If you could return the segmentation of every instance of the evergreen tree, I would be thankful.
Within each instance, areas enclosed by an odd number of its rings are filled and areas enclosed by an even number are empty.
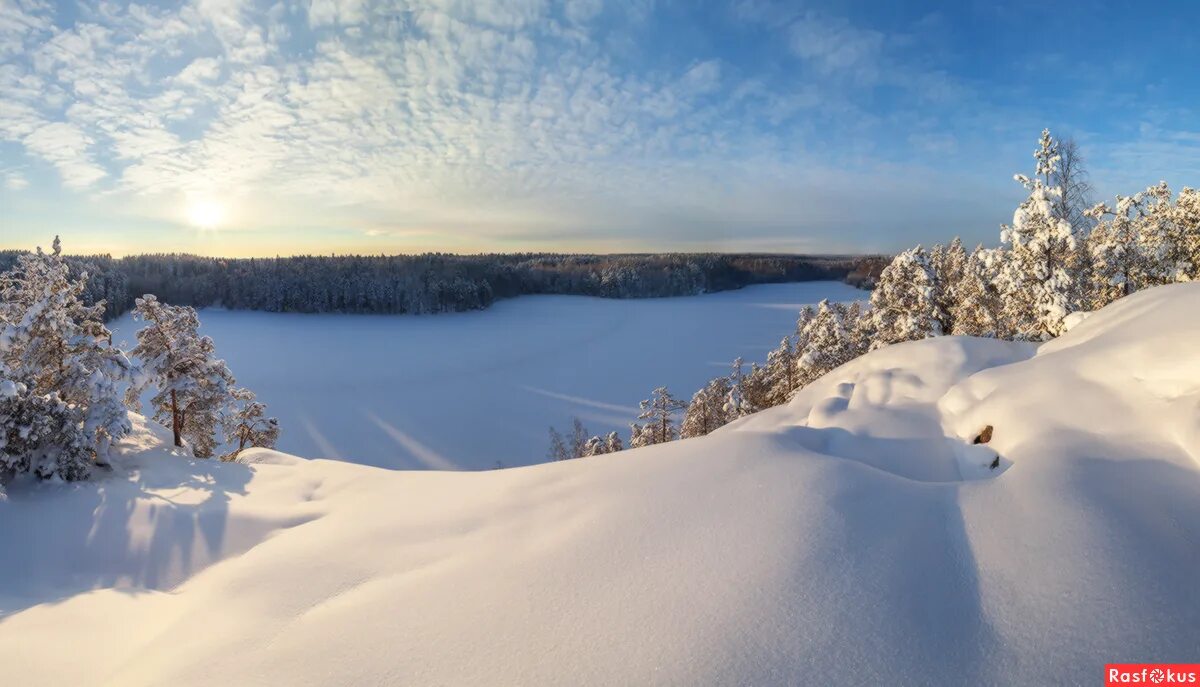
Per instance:
[[[607,447],[605,441],[598,436],[592,436],[584,444],[582,452],[582,457],[586,457],[607,454]]]
[[[1189,227],[1186,221],[1178,221],[1181,217],[1171,191],[1165,181],[1156,186],[1150,187],[1141,196],[1139,215],[1136,221],[1138,247],[1144,269],[1144,287],[1187,281],[1193,269],[1192,252],[1196,234],[1199,230],[1194,223]]]
[[[9,377],[7,372],[0,366],[0,487],[20,474],[31,474],[42,479],[76,480],[86,478],[90,473],[92,465],[93,437],[84,431],[84,409],[63,401],[56,392],[38,394],[27,385]]]
[[[1181,273],[1178,277],[1178,281],[1200,281],[1200,190],[1184,187],[1176,200],[1174,211],[1174,221],[1180,232],[1181,238],[1181,252],[1184,257],[1181,266]]]
[[[819,305],[815,317],[807,324],[804,337],[807,342],[806,348],[798,354],[798,367],[801,371],[800,388],[807,385],[853,358],[851,334],[847,327],[847,307],[840,303],[830,303],[826,300],[822,300]]]
[[[898,255],[883,271],[871,298],[872,312],[875,334],[872,349],[895,343],[926,338],[943,334],[934,299],[934,278],[928,254],[919,246]]]
[[[1030,178],[1017,174],[1015,178],[1031,192],[1015,213],[1012,224],[1004,227],[1001,237],[1008,254],[1000,274],[999,285],[1005,307],[1004,314],[1007,325],[1011,326],[1019,338],[1034,340],[1046,340],[1064,332],[1063,320],[1074,308],[1071,298],[1077,290],[1072,258],[1076,247],[1075,235],[1068,221],[1054,216],[1052,201],[1061,195],[1062,189],[1050,185],[1059,161],[1058,149],[1048,130],[1044,130],[1034,156],[1037,161],[1035,177]]]
[[[224,418],[225,443],[237,446],[228,453],[222,456],[222,460],[235,460],[242,450],[248,447],[275,448],[280,430],[278,420],[273,417],[266,417],[265,404],[256,401],[253,393],[244,389],[236,389],[231,392],[232,397],[239,402],[238,406]]]
[[[96,461],[105,462],[112,442],[131,430],[127,410],[122,406],[119,385],[131,377],[132,367],[125,355],[111,345],[111,334],[102,321],[105,310],[104,301],[86,306],[82,297],[89,281],[86,272],[73,278],[70,267],[61,255],[61,243],[56,236],[50,255],[38,248],[35,253],[20,255],[14,268],[0,276],[0,361],[12,379],[22,380],[33,396],[52,395],[78,412],[83,433]]]
[[[1144,271],[1136,237],[1137,229],[1131,213],[1139,202],[1139,197],[1118,196],[1115,210],[1099,203],[1087,212],[1096,223],[1086,239],[1086,246],[1091,257],[1090,286],[1083,307],[1091,310],[1098,309],[1119,298],[1130,294],[1136,289]]]
[[[673,441],[679,437],[679,432],[674,419],[674,413],[685,408],[686,404],[673,396],[666,387],[657,387],[651,398],[641,402],[641,412],[638,419],[647,421],[645,425],[631,424],[632,434],[629,447],[634,448]]]
[[[604,440],[605,453],[612,454],[624,450],[624,445],[619,435],[615,430],[607,434]]]
[[[726,396],[723,408],[726,414],[731,420],[739,418],[755,411],[747,409],[745,400],[743,396],[742,386],[745,378],[743,359],[739,356],[733,363],[731,367],[731,372],[728,377],[730,386],[729,392]]]
[[[950,333],[954,328],[955,305],[959,299],[959,291],[966,267],[967,256],[960,239],[956,236],[948,246],[935,245],[930,254],[930,265],[933,278],[932,293],[934,317],[939,322],[939,328],[942,333]]]
[[[956,300],[953,307],[954,335],[985,337],[996,337],[1003,336],[1000,324],[1002,305],[995,283],[1000,251],[979,246],[970,255],[965,266],[956,294]]]
[[[125,400],[134,409],[140,408],[140,394],[147,385],[153,387],[157,392],[151,400],[155,420],[172,429],[175,446],[182,446],[185,437],[191,445],[194,455],[201,458],[211,456],[216,446],[216,430],[235,399],[233,393],[235,381],[224,361],[215,357],[215,347],[211,338],[198,335],[199,321],[194,309],[184,306],[171,306],[159,302],[155,296],[149,294],[136,300],[135,318],[147,323],[137,334],[138,345],[131,352],[143,362],[145,375],[141,383],[130,387]]]
[[[771,389],[772,385],[771,376],[767,367],[761,367],[752,361],[749,373],[744,376],[738,386],[738,394],[740,401],[738,408],[739,416],[753,413],[773,406]]]
[[[876,334],[874,329],[872,316],[869,309],[864,309],[860,302],[854,300],[846,310],[845,319],[849,337],[849,347],[853,357],[857,357],[868,352]]]
[[[722,376],[709,381],[707,385],[696,392],[687,407],[680,429],[681,438],[689,438],[703,436],[726,424],[732,419],[726,408],[726,401],[731,390],[730,377]]]
[[[796,361],[796,353],[790,337],[784,337],[776,349],[768,353],[765,371],[769,383],[765,407],[772,407],[786,403],[791,397],[799,385],[799,372]]]

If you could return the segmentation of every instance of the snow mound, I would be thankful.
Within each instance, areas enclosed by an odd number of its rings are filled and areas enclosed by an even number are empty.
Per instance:
[[[150,438],[108,480],[70,487],[43,485],[0,502],[0,582],[9,615],[0,622],[0,658],[13,684],[888,684],[1084,684],[1095,681],[1107,661],[1190,661],[1200,643],[1200,465],[1196,458],[1200,422],[1199,284],[1160,288],[1130,297],[1082,321],[1060,340],[1040,346],[950,337],[894,346],[847,364],[805,390],[790,405],[758,414],[708,436],[595,458],[480,473],[396,472],[331,461],[293,461],[273,452],[251,452],[242,464],[205,463],[164,455]],[[157,580],[138,574],[140,562],[184,548],[205,558]],[[965,448],[989,424],[995,430],[987,445]],[[64,579],[77,562],[86,579]],[[1003,460],[993,469],[979,450]],[[126,575],[110,585],[106,570]]]
[[[987,424],[957,423],[958,430],[947,434],[938,402],[962,380],[980,371],[1027,359],[1037,351],[1033,345],[963,337],[944,337],[890,346],[842,366],[801,391],[786,408],[757,415],[734,427],[739,431],[781,430],[809,451],[844,458],[912,480],[930,482],[946,482],[994,477],[1002,473],[1008,462],[991,469],[998,455],[990,447],[971,444]]]

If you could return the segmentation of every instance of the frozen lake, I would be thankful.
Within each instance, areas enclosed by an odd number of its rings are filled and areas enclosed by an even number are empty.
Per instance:
[[[484,311],[426,316],[295,314],[201,310],[202,332],[211,336],[241,385],[253,390],[282,424],[280,450],[311,458],[331,458],[395,468],[475,469],[544,462],[549,425],[565,429],[577,415],[594,435],[618,429],[625,440],[641,399],[662,384],[686,400],[710,378],[726,372],[735,357],[761,361],[782,337],[792,332],[799,308],[822,299],[849,300],[865,298],[867,293],[836,281],[756,286],[703,296],[638,300],[615,300],[575,296],[529,296],[501,301]],[[116,342],[133,343],[135,326],[128,315],[111,324]]]

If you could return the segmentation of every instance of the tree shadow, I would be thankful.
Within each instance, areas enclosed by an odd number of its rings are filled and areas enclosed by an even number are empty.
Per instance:
[[[0,619],[38,604],[58,601],[92,589],[169,590],[210,564],[250,548],[256,541],[228,526],[230,495],[242,494],[254,471],[247,465],[163,455],[160,464],[87,482],[69,484],[27,483],[10,490],[8,500],[0,504],[0,552]],[[236,541],[227,540],[232,530]]]

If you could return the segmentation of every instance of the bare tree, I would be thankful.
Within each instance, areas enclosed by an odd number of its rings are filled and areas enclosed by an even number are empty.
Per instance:
[[[1049,181],[1051,185],[1060,187],[1063,191],[1061,196],[1054,200],[1053,211],[1055,218],[1065,219],[1076,232],[1085,232],[1092,224],[1092,220],[1084,213],[1094,204],[1092,198],[1093,190],[1086,167],[1086,162],[1077,143],[1073,138],[1068,137],[1058,141],[1058,168]]]

